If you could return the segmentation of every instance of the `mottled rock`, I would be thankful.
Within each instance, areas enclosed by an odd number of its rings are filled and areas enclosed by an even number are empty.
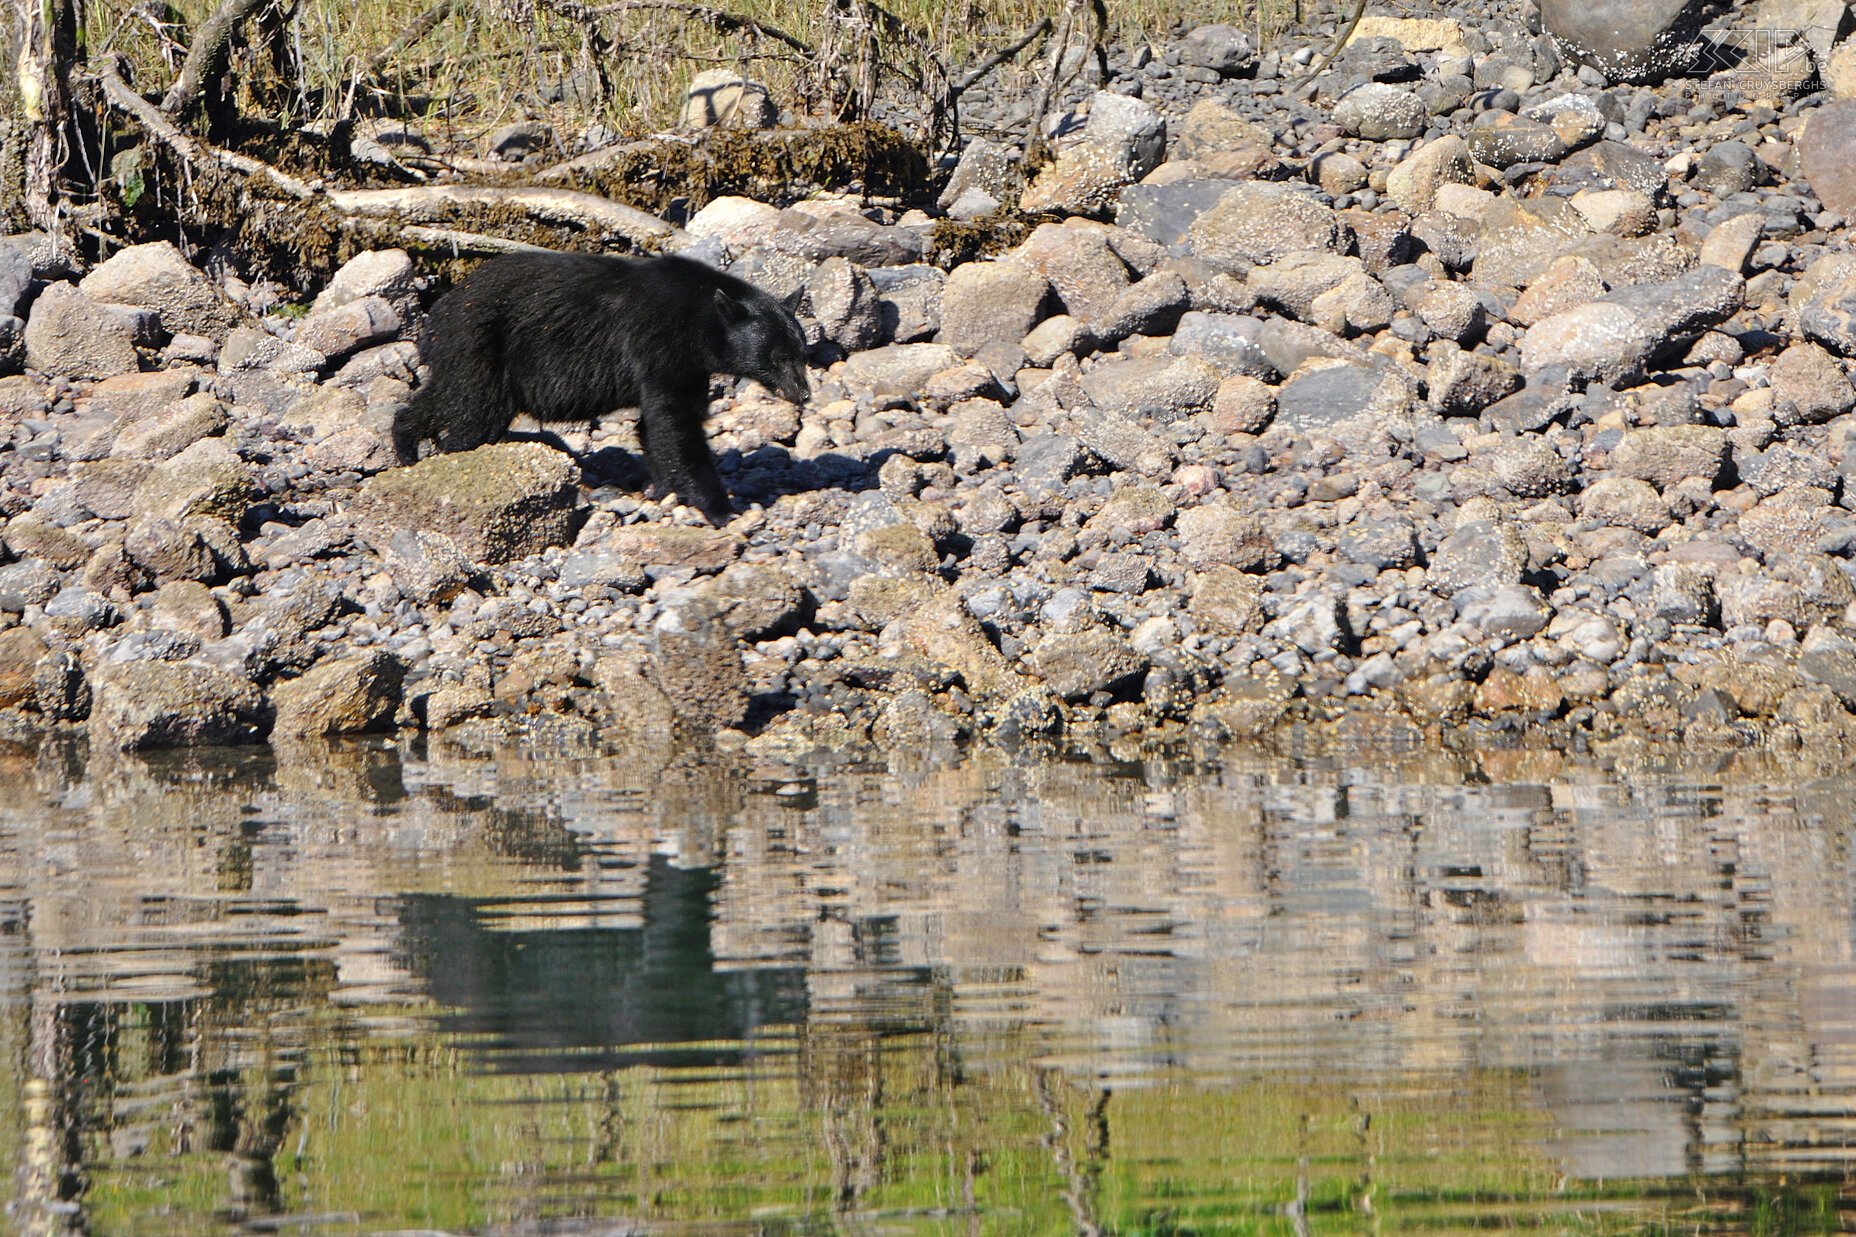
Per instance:
[[[502,563],[570,542],[584,512],[579,489],[579,470],[571,458],[549,447],[532,443],[501,443],[459,453],[437,455],[409,467],[390,470],[370,478],[356,495],[349,509],[371,540],[386,541],[401,528],[446,533],[467,556],[478,562]]]
[[[270,725],[270,710],[262,694],[250,680],[225,670],[196,663],[143,661],[104,666],[96,673],[89,731],[94,743],[118,750],[141,750],[177,746],[260,742]]]
[[[240,316],[236,307],[205,275],[188,263],[171,243],[159,242],[123,248],[93,269],[79,284],[79,290],[93,302],[132,305],[156,312],[163,330],[170,334],[187,333],[222,341]]]
[[[1273,262],[1294,253],[1336,249],[1340,235],[1334,213],[1309,193],[1287,184],[1260,182],[1240,184],[1228,190],[1215,205],[1197,218],[1188,231],[1195,254],[1217,268],[1241,274],[1255,264]]]
[[[400,703],[404,666],[390,654],[377,650],[349,657],[325,660],[298,678],[278,684],[271,692],[275,713],[273,738],[292,738],[367,732],[389,727]]]
[[[24,334],[26,365],[51,376],[76,378],[104,378],[137,370],[138,362],[129,326],[107,309],[84,296],[73,284],[55,283],[46,288],[34,303]]]

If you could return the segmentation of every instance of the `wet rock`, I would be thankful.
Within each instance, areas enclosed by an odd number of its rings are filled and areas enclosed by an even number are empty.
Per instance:
[[[37,633],[26,627],[20,626],[0,631],[0,708],[15,708],[31,700],[40,662],[48,652],[47,645]]]
[[[50,285],[35,301],[24,332],[25,364],[50,376],[76,378],[104,378],[137,370],[138,362],[130,328],[109,310],[85,297],[73,284],[57,283]]]
[[[378,650],[354,656],[325,660],[298,678],[279,683],[270,693],[276,716],[272,732],[273,738],[292,738],[368,732],[389,727],[400,705],[404,668],[394,656]]]
[[[254,743],[261,740],[271,724],[270,709],[258,688],[250,680],[229,671],[197,663],[142,661],[101,667],[95,675],[90,723],[91,742],[117,750],[142,750],[178,746]]]
[[[570,458],[547,446],[529,443],[501,443],[453,454],[436,455],[412,466],[390,470],[370,478],[356,495],[349,510],[371,541],[386,542],[399,530],[407,528],[446,534],[467,556],[478,562],[502,563],[570,542],[584,512],[579,489],[579,470]]]

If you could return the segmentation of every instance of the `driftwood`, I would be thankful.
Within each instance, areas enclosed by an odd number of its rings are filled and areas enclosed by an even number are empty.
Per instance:
[[[398,239],[411,245],[434,249],[449,250],[454,253],[543,253],[551,251],[539,246],[478,233],[421,226],[406,226],[396,229]]]
[[[782,43],[808,57],[815,55],[815,49],[808,43],[779,28],[757,20],[702,4],[676,0],[622,0],[622,2],[583,9],[588,16],[611,16],[633,11],[661,11],[679,13],[700,20],[723,33],[747,33],[762,36]]]
[[[300,180],[256,158],[212,146],[183,132],[162,110],[133,91],[112,66],[96,77],[105,98],[188,164],[214,164],[272,184],[300,202],[320,202],[341,216],[395,222],[414,243],[481,252],[513,252],[534,248],[518,242],[441,227],[461,212],[476,210],[509,210],[546,224],[572,227],[623,238],[635,245],[660,245],[680,235],[680,230],[641,210],[586,193],[566,189],[445,185],[363,190],[332,190]]]
[[[333,191],[327,194],[328,203],[340,213],[369,217],[389,217],[409,223],[442,223],[461,209],[511,209],[546,223],[575,226],[625,237],[636,244],[660,244],[677,236],[680,230],[643,211],[590,194],[562,189],[436,185],[407,188]]]
[[[1011,59],[1040,37],[1050,32],[1052,28],[1051,20],[1045,16],[1017,39],[999,48],[951,84],[951,92],[957,96],[969,89],[993,70]]]

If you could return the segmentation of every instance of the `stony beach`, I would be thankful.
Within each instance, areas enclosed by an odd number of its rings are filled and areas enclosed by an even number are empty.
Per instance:
[[[1369,15],[1330,69],[1302,85],[1329,35],[1293,32],[1264,51],[1225,26],[1113,52],[1111,81],[1059,101],[1051,161],[1028,170],[1008,143],[973,137],[937,201],[873,205],[852,192],[779,205],[722,197],[664,232],[661,247],[718,263],[780,294],[804,288],[815,399],[803,410],[749,386],[718,388],[709,434],[741,514],[715,529],[690,510],[650,500],[629,415],[395,468],[389,427],[418,381],[417,326],[436,291],[404,251],[361,253],[306,305],[163,243],[130,248],[80,272],[31,234],[0,246],[0,707],[12,735],[83,726],[93,746],[128,750],[382,730],[531,731],[597,739],[706,733],[756,752],[1036,739],[1109,747],[1311,734],[1482,742],[1815,746],[1856,737],[1855,386],[1856,47],[1844,8],[1794,0],[1698,32],[1687,5],[1602,2],[1417,19]],[[971,130],[1019,121],[1025,100],[973,92]],[[952,262],[950,237],[1006,234],[990,257]],[[1628,15],[1589,34],[1594,9]],[[1753,26],[1795,36],[1747,42]]]

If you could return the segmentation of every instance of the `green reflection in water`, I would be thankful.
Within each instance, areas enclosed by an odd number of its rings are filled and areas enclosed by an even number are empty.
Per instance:
[[[1838,1232],[1853,1224],[1845,1173],[1856,1119],[1856,884],[1846,776],[1605,769],[1552,758],[1422,756],[1375,762],[1257,761],[1218,769],[971,762],[947,767],[802,771],[663,756],[642,763],[541,753],[405,758],[378,745],[282,761],[212,756],[106,765],[0,760],[0,1156],[15,1182],[7,1224],[29,1234],[468,1232],[563,1237],[630,1232],[881,1233]]]

